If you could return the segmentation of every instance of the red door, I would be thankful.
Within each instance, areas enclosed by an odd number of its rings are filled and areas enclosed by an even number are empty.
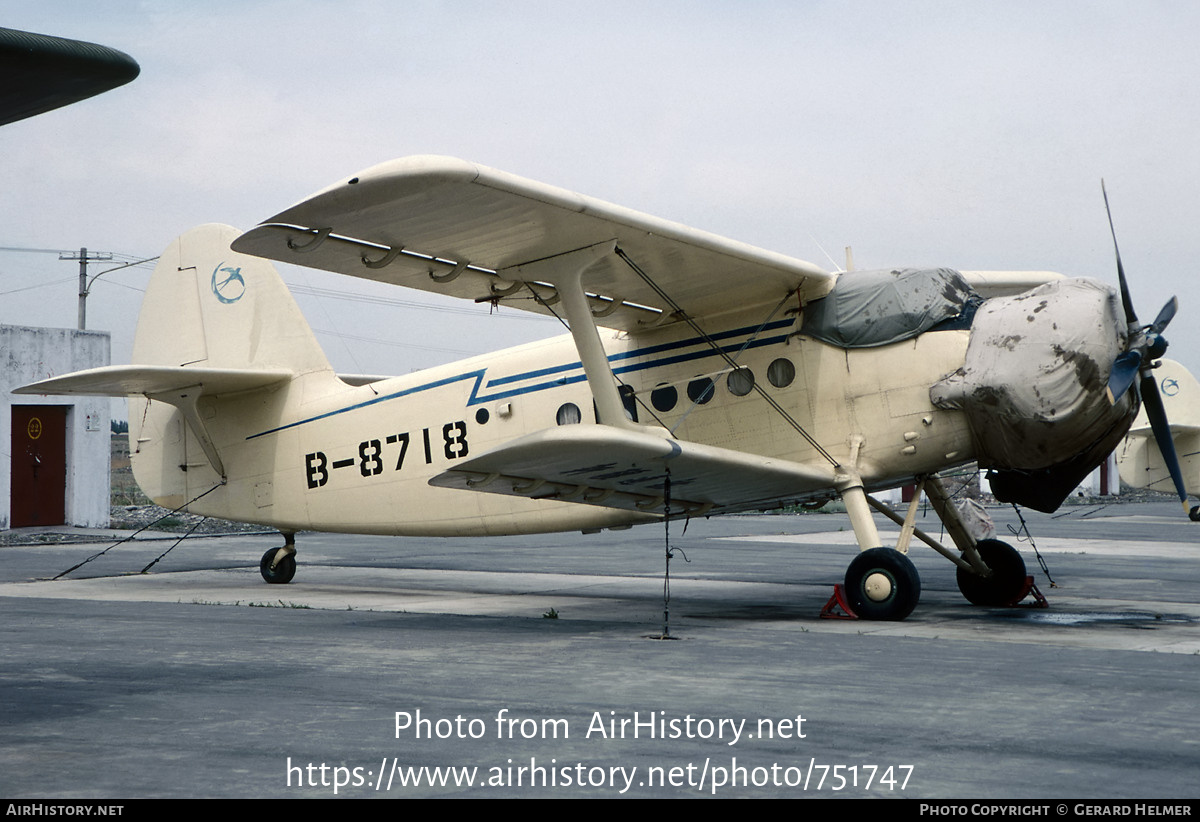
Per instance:
[[[14,406],[12,410],[12,450],[10,527],[59,525],[65,522],[66,461],[65,455],[66,419],[67,408],[63,406]]]

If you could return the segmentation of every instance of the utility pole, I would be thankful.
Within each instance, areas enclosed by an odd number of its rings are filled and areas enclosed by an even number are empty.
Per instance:
[[[94,275],[90,279],[84,280],[84,276],[81,272],[81,287],[79,309],[79,329],[84,331],[86,315],[86,298],[90,293],[90,288],[99,277],[110,272],[158,260],[159,256],[130,262],[100,272]],[[81,249],[81,258],[87,257],[85,249]],[[81,269],[86,264],[86,260],[81,260]],[[93,257],[90,259],[103,259],[100,257]]]
[[[114,259],[114,252],[88,252],[86,247],[80,249],[78,253],[59,249],[27,248],[21,247],[0,247],[0,252],[35,253],[49,253],[58,254],[60,260],[79,261],[78,327],[80,331],[86,329],[86,299],[94,282],[104,274],[158,260],[158,256],[126,263],[97,273],[88,278],[87,273],[87,263],[95,261],[110,261]],[[130,256],[125,253],[119,256]]]
[[[86,299],[88,292],[87,265],[88,261],[110,261],[114,258],[112,252],[93,252],[89,255],[88,250],[84,247],[76,254],[72,252],[65,252],[59,255],[59,260],[78,260],[80,268],[79,279],[78,310],[78,329],[83,331],[86,327]]]

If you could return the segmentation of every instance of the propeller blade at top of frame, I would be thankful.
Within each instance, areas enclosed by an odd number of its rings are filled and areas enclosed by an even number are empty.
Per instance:
[[[1105,185],[1102,178],[1102,192],[1113,242],[1116,259],[1120,291],[1126,322],[1131,328],[1139,325],[1137,317],[1131,300],[1120,254]]]

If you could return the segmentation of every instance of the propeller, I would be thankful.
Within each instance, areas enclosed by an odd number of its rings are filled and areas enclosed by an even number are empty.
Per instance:
[[[1189,511],[1187,491],[1183,481],[1181,469],[1157,382],[1152,373],[1156,360],[1165,353],[1169,342],[1161,334],[1177,312],[1178,302],[1174,296],[1161,309],[1152,324],[1142,327],[1138,319],[1131,300],[1120,254],[1106,190],[1102,179],[1102,190],[1115,252],[1121,299],[1128,328],[1129,347],[1114,360],[1107,388],[1109,403],[1114,404],[1121,399],[1134,383],[1135,378],[1140,378],[1139,391],[1159,450],[1162,455],[1185,511]]]

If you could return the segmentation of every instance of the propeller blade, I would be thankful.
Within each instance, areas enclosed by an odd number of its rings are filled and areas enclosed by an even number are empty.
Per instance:
[[[1194,519],[1200,521],[1200,506],[1189,512],[1187,491],[1157,382],[1151,371],[1153,361],[1165,352],[1168,343],[1160,334],[1173,318],[1177,310],[1177,300],[1173,296],[1162,308],[1152,325],[1142,329],[1132,304],[1120,254],[1106,188],[1102,178],[1102,191],[1116,258],[1120,293],[1129,335],[1129,349],[1117,357],[1113,364],[1107,388],[1108,399],[1113,406],[1130,387],[1136,374],[1141,373],[1140,390],[1141,398],[1159,450],[1162,455],[1185,511]]]
[[[1188,494],[1183,482],[1181,470],[1170,429],[1156,380],[1148,369],[1140,383],[1143,403],[1154,434],[1156,443],[1171,476],[1177,493],[1186,513],[1188,509]]]
[[[1173,296],[1162,308],[1150,328],[1155,334],[1160,334],[1171,321],[1177,312],[1178,306],[1178,302],[1177,298]]]
[[[1105,185],[1102,178],[1102,191],[1111,234],[1113,239],[1118,275],[1121,298],[1127,324],[1131,328],[1140,325],[1133,307],[1129,292],[1120,254]]]
[[[1141,354],[1135,351],[1126,351],[1118,356],[1114,361],[1107,387],[1107,395],[1111,406],[1115,405],[1125,394],[1133,384],[1139,373],[1142,359]]]

